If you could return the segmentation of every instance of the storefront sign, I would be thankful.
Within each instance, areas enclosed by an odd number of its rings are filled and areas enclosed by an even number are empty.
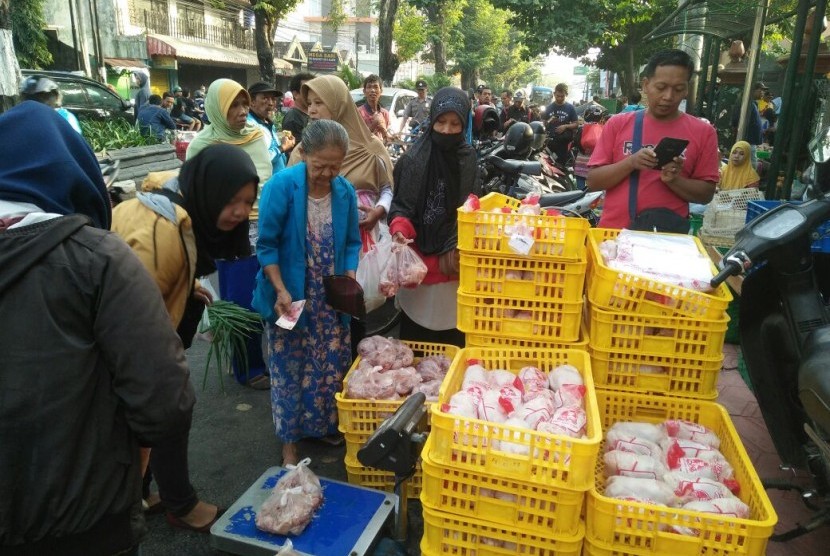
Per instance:
[[[157,56],[152,56],[153,66],[154,69],[158,69],[177,70],[177,60],[175,56],[171,56],[155,55]]]
[[[314,51],[307,54],[308,71],[336,71],[338,66],[338,54],[333,52],[324,52]]]

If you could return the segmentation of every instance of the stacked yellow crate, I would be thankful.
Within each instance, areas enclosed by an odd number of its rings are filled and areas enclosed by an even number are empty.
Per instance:
[[[589,226],[586,220],[579,218],[518,213],[520,202],[493,192],[480,200],[481,208],[474,212],[458,211],[458,229],[460,257],[460,279],[458,295],[458,329],[466,334],[467,346],[546,347],[571,347],[585,349],[587,343],[581,332],[584,281],[587,265],[585,239]]]
[[[424,522],[421,550],[425,556],[456,554],[487,556],[510,554],[534,554],[540,556],[575,556],[581,553],[585,529],[582,514],[586,490],[591,487],[602,431],[587,351],[573,349],[499,348],[467,347],[460,352],[442,385],[438,403],[432,405],[431,432],[422,452],[423,484],[421,494]],[[486,369],[503,369],[516,374],[525,366],[535,366],[546,373],[560,365],[569,364],[579,370],[585,384],[586,435],[578,439],[447,413],[445,404],[461,387],[469,361],[475,361]]]
[[[589,349],[603,431],[619,421],[638,421],[658,423],[667,419],[683,419],[704,425],[720,436],[722,452],[734,469],[740,488],[739,496],[752,510],[748,520],[604,497],[605,477],[601,457],[595,471],[595,483],[588,493],[586,512],[586,540],[583,554],[594,556],[646,556],[664,554],[679,556],[701,556],[705,554],[723,554],[762,555],[777,518],[726,411],[713,401],[717,396],[717,380],[723,361],[723,346],[729,319],[725,312],[732,297],[725,284],[706,294],[609,268],[603,261],[599,247],[603,241],[616,238],[620,230],[596,229],[588,233],[587,315],[589,326]],[[705,251],[698,238],[690,238],[704,255]]]
[[[588,235],[588,268],[587,286],[589,333],[589,347],[596,387],[644,393],[711,399],[717,398],[717,378],[723,362],[723,347],[728,321],[726,310],[732,298],[728,288],[722,284],[709,294],[663,283],[653,279],[611,269],[603,261],[599,246],[603,241],[616,238],[620,230],[604,229],[591,229]],[[687,236],[704,256],[705,250],[697,237]]]
[[[357,452],[376,429],[402,405],[403,401],[357,399],[348,397],[348,383],[352,372],[359,366],[361,358],[357,357],[343,381],[343,391],[335,395],[339,418],[338,429],[345,435],[346,449],[345,464],[349,483],[392,492],[395,484],[394,473],[363,466],[357,458]],[[428,356],[443,355],[452,363],[461,350],[454,345],[404,341],[412,349],[414,357],[413,366],[423,358]],[[407,483],[407,498],[417,498],[421,492],[422,480],[421,462],[417,463],[415,475]],[[425,429],[429,431],[429,413]]]

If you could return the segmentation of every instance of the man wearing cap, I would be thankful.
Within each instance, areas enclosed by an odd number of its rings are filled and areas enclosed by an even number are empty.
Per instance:
[[[275,173],[285,168],[286,164],[286,157],[285,152],[293,148],[295,141],[291,133],[278,133],[273,119],[281,92],[265,82],[257,82],[248,87],[248,91],[251,98],[251,105],[247,118],[249,123],[258,125],[263,130],[263,138],[270,154],[273,171]]]
[[[751,148],[751,164],[753,168],[757,167],[757,146],[763,143],[763,133],[761,117],[758,108],[757,101],[763,97],[764,93],[769,88],[762,82],[756,82],[752,91],[752,100],[749,104],[749,114],[746,124],[744,135],[741,139],[737,137],[738,128],[741,115],[740,106],[739,102],[733,111],[731,123],[735,141],[744,140],[750,144]]]
[[[429,120],[430,102],[427,96],[427,82],[420,78],[416,83],[416,88],[418,96],[410,101],[405,108],[398,132],[402,133],[408,121],[411,129]]]
[[[523,91],[518,90],[512,98],[512,104],[508,105],[502,112],[502,131],[507,131],[515,122],[523,122],[527,123],[531,122],[529,110],[524,105],[524,100],[525,96]]]

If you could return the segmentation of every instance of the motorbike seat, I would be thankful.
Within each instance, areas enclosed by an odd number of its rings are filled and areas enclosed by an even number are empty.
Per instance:
[[[569,191],[544,194],[540,197],[539,203],[541,207],[551,207],[560,206],[571,203],[579,199],[585,195],[585,192],[581,190],[575,190],[573,191]]]
[[[804,357],[800,366],[798,381],[799,397],[806,413],[818,426],[826,432],[830,432],[830,326],[826,326],[813,332],[807,341],[804,352]]]
[[[541,163],[537,161],[513,160],[504,159],[494,156],[490,156],[487,161],[504,173],[514,175],[518,174],[541,175]]]

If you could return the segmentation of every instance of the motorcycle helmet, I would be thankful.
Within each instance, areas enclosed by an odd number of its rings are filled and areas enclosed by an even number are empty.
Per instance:
[[[517,122],[509,128],[504,137],[504,148],[508,158],[519,159],[527,158],[530,153],[534,140],[534,132],[529,124],[522,122]]]
[[[20,90],[20,95],[26,100],[38,100],[40,95],[48,96],[53,94],[57,95],[59,91],[58,85],[52,80],[47,77],[34,75],[27,78],[21,83]]]
[[[602,121],[603,118],[607,116],[607,111],[603,107],[594,105],[587,108],[586,109],[583,115],[584,122],[596,123]]]
[[[481,105],[475,108],[473,123],[473,132],[477,137],[486,136],[499,130],[500,122],[498,113],[494,107],[490,105]]]
[[[534,121],[529,124],[534,133],[531,150],[536,151],[541,151],[545,144],[546,143],[547,135],[544,123],[540,121]]]

